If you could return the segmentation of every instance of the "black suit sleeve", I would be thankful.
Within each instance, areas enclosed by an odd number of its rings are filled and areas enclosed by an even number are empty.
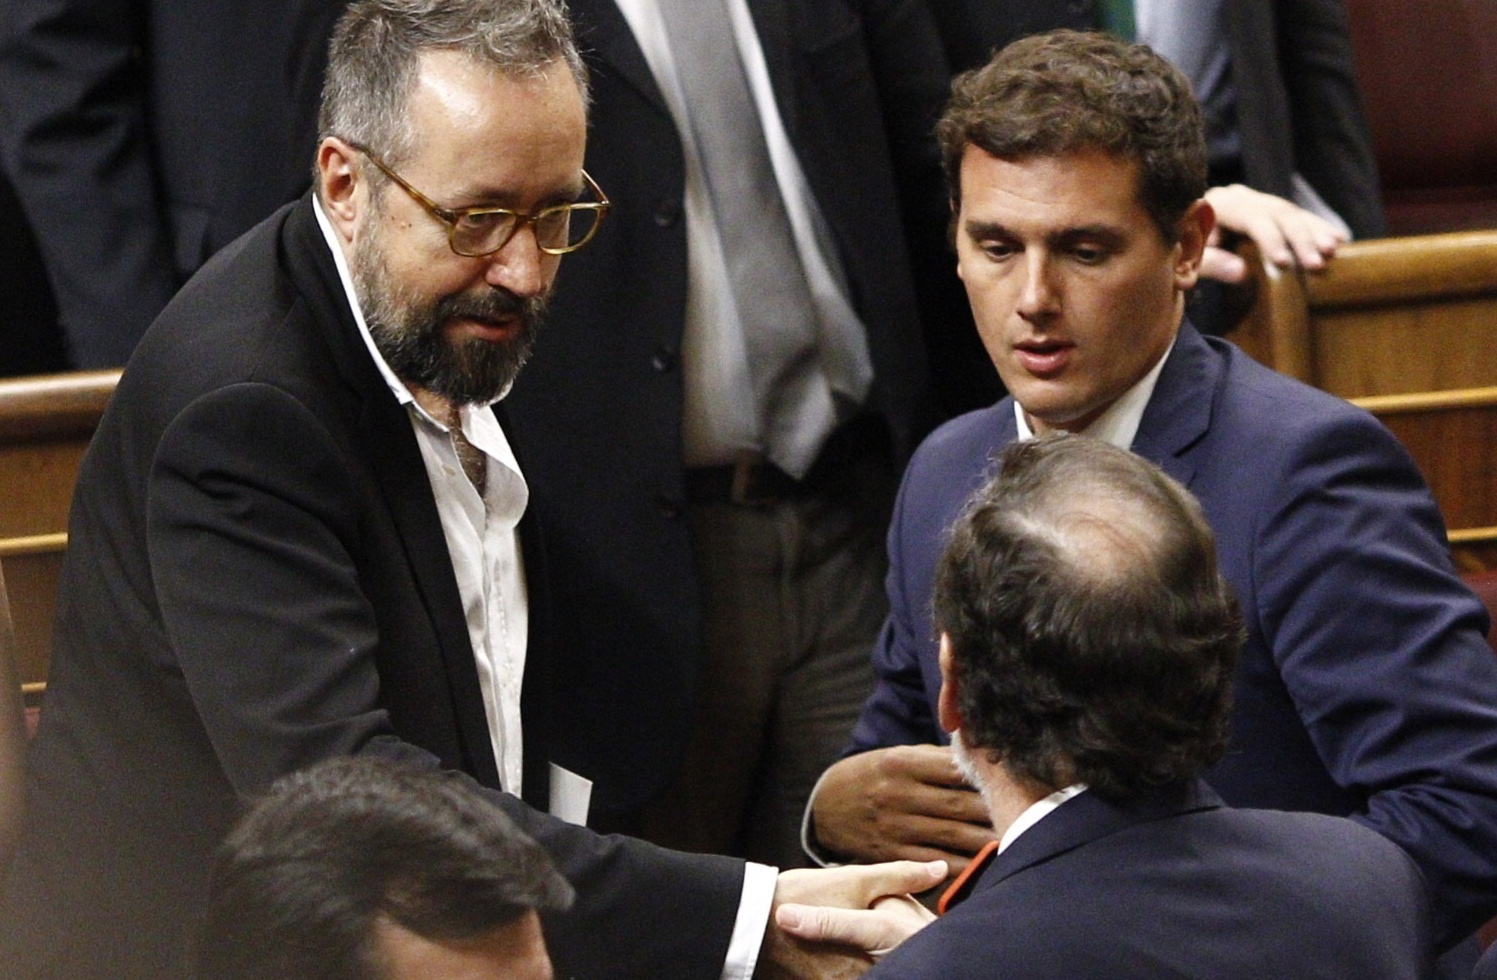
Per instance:
[[[861,0],[861,19],[893,168],[924,339],[942,418],[989,405],[1004,393],[990,359],[979,341],[966,295],[955,272],[956,260],[947,232],[950,217],[949,194],[933,129],[949,97],[950,69],[932,13],[924,0]]]
[[[1386,232],[1375,159],[1357,85],[1353,48],[1342,0],[1279,0],[1277,16],[1280,71],[1289,96],[1295,168],[1347,223],[1358,238],[1377,237]]]
[[[144,330],[179,285],[148,139],[145,69],[142,60],[146,15],[140,0],[7,0],[0,24],[0,145],[5,148],[5,163],[43,252],[76,367],[87,368],[121,365]]]
[[[227,778],[241,796],[253,794],[284,773],[337,754],[375,754],[425,768],[443,768],[437,754],[405,737],[390,705],[396,699],[379,664],[392,657],[439,664],[432,651],[383,649],[361,552],[371,546],[370,515],[357,461],[308,406],[279,387],[246,383],[222,388],[193,402],[170,423],[159,444],[148,485],[148,545],[161,615],[188,690]],[[547,921],[547,933],[559,976],[593,978],[678,976],[714,980],[720,973],[742,889],[741,861],[675,853],[625,838],[601,836],[537,813],[512,796],[482,789],[546,847],[579,894],[574,908]]]

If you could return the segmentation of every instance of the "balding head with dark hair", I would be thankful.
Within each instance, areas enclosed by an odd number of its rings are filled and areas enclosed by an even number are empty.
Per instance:
[[[957,525],[938,569],[935,603],[936,625],[947,636],[962,741],[969,750],[983,751],[1021,784],[1048,792],[1078,782],[1109,798],[1126,799],[1196,776],[1224,753],[1227,742],[1232,675],[1243,636],[1236,603],[1218,572],[1213,537],[1198,504],[1185,489],[1143,458],[1095,439],[1063,435],[1013,444],[1001,455],[999,474],[979,491]]]

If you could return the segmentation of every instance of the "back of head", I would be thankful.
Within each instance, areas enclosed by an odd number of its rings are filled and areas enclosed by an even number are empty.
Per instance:
[[[1014,444],[1001,455],[1001,472],[977,493],[958,524],[938,569],[935,603],[936,625],[951,638],[963,740],[973,750],[985,750],[1021,783],[1053,789],[1081,781],[1108,798],[1126,799],[1194,776],[1221,756],[1226,747],[1233,671],[1243,636],[1236,603],[1217,569],[1213,537],[1197,502],[1183,488],[1142,458],[1094,439],[1063,435]]]
[[[1181,216],[1207,189],[1207,163],[1203,119],[1186,77],[1146,46],[1129,44],[1100,33],[1057,31],[1021,39],[1001,50],[986,66],[959,75],[937,131],[953,201],[960,203],[960,165],[969,145],[1003,160],[1058,156],[1096,149],[1140,164],[1141,201],[1168,242],[1175,241]]]
[[[291,978],[366,980],[383,975],[374,950],[374,924],[384,920],[431,940],[465,939],[509,923],[531,910],[565,909],[573,895],[544,852],[499,810],[456,775],[411,769],[378,760],[338,758],[281,779],[227,836],[212,869],[208,906],[195,955],[198,980],[285,980]]]
[[[398,167],[414,150],[407,120],[409,98],[418,74],[421,53],[435,50],[453,50],[506,74],[522,77],[539,74],[558,61],[565,62],[585,95],[586,72],[574,42],[566,7],[560,0],[355,0],[338,21],[332,39],[319,119],[319,137],[334,135],[373,151],[392,166]]]

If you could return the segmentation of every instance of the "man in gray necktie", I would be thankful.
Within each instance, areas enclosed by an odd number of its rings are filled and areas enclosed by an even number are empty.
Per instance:
[[[732,851],[787,865],[805,862],[797,843],[801,811],[816,777],[839,753],[871,684],[868,655],[885,611],[883,538],[899,466],[929,420],[924,341],[909,255],[942,256],[947,207],[928,127],[945,96],[947,72],[928,13],[917,5],[838,0],[577,0],[570,4],[593,71],[594,100],[587,166],[617,203],[590,256],[559,279],[548,337],[507,402],[548,544],[563,667],[577,677],[577,723],[556,734],[558,764],[594,780],[593,823],[691,849]],[[959,285],[944,261],[938,280],[960,301]]]

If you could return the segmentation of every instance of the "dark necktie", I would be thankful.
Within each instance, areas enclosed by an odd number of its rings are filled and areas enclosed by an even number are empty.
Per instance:
[[[1136,26],[1133,0],[1096,0],[1098,28],[1122,39],[1131,42],[1136,40]]]

